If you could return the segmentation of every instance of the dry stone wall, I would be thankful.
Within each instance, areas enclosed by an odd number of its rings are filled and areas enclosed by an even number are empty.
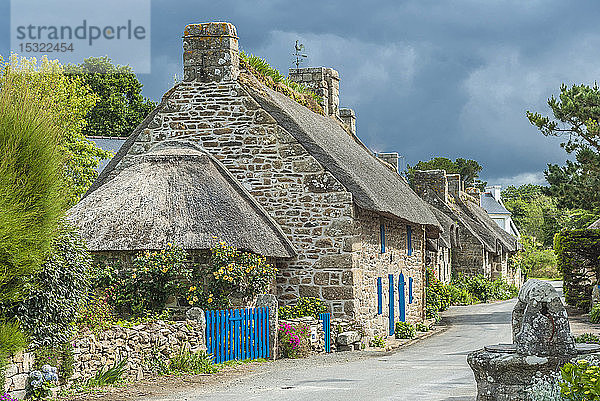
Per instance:
[[[6,368],[4,376],[5,378],[4,391],[10,393],[13,398],[24,399],[27,380],[29,374],[33,369],[35,358],[33,353],[21,352],[11,358]]]

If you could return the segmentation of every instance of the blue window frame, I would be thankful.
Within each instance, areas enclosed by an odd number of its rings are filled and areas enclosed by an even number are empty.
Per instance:
[[[380,237],[381,249],[381,253],[385,253],[386,251],[386,245],[385,230],[385,226],[382,222],[382,224],[380,224]]]
[[[412,254],[412,227],[409,225],[407,225],[407,252],[408,256],[411,256]]]

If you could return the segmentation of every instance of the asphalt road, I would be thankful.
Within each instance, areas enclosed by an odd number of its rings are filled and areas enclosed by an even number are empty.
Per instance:
[[[444,321],[450,325],[449,330],[392,353],[357,352],[323,355],[301,360],[282,360],[264,364],[247,375],[214,386],[202,387],[175,393],[168,397],[153,398],[155,401],[243,400],[316,400],[339,401],[362,400],[441,400],[455,401],[474,400],[476,392],[473,374],[466,361],[466,357],[469,352],[489,344],[512,342],[510,325],[511,313],[515,300],[461,307],[453,307],[444,313]]]

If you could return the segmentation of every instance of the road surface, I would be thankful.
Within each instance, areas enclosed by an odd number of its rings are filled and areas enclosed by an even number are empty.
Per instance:
[[[212,386],[205,386],[174,393],[167,397],[151,398],[154,401],[247,400],[297,401],[304,400],[350,401],[355,400],[439,400],[455,401],[474,400],[476,392],[473,374],[466,361],[466,357],[469,352],[489,344],[512,343],[510,325],[511,313],[516,300],[451,308],[444,315],[444,322],[450,325],[449,330],[392,353],[370,352],[355,352],[320,355],[301,360],[281,360],[263,364],[245,376]]]

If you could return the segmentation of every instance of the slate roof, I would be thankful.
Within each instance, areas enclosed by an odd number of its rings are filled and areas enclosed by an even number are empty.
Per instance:
[[[112,179],[89,194],[69,211],[68,218],[78,229],[91,251],[109,251],[162,249],[170,242],[188,249],[209,249],[216,241],[215,237],[237,248],[268,256],[286,258],[294,257],[296,253],[292,245],[277,224],[219,161],[194,143],[181,141],[168,141],[160,143],[148,152],[135,158],[134,162]]]
[[[510,215],[511,213],[499,202],[494,198],[492,194],[488,192],[480,193],[481,207],[489,214],[503,214]]]

